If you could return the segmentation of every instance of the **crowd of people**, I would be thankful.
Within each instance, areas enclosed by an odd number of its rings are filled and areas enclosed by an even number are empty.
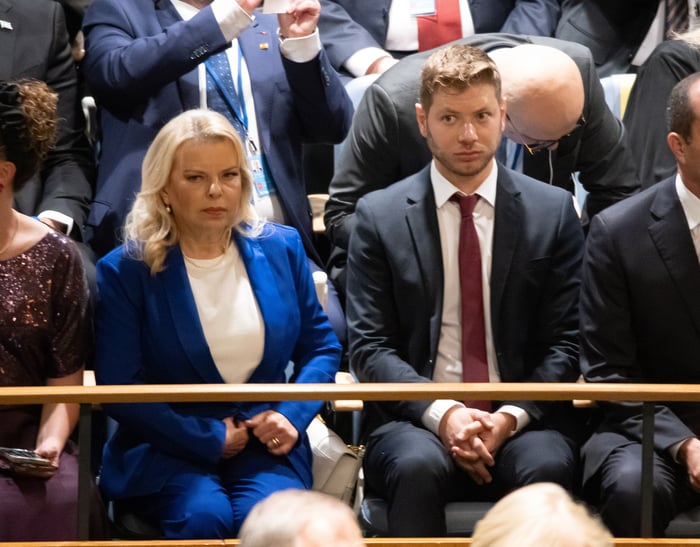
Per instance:
[[[345,365],[363,382],[667,382],[700,382],[700,3],[693,0],[618,2],[587,0],[426,1],[290,0],[273,13],[259,0],[1,0],[0,31],[9,61],[0,63],[0,288],[0,386],[77,385],[90,367],[101,384],[326,383]],[[529,508],[578,523],[582,545],[610,545],[610,536],[640,535],[642,411],[639,404],[600,404],[593,410],[577,410],[568,402],[465,400],[367,402],[361,424],[366,492],[386,500],[388,535],[445,536],[445,507],[450,501],[498,501],[474,532],[474,545],[505,545],[520,528],[503,524]],[[362,544],[352,513],[312,494],[312,452],[305,430],[323,406],[321,400],[247,403],[127,403],[103,405],[113,425],[104,447],[91,515],[91,537],[108,536],[103,500],[124,503],[168,539],[241,537],[243,545],[314,545],[327,533],[335,545]],[[43,467],[30,469],[0,459],[0,540],[61,540],[75,538],[78,405],[0,406],[0,446],[34,451]],[[660,536],[675,515],[700,503],[700,412],[695,404],[656,405],[653,533]],[[316,173],[309,154],[342,142],[326,192],[325,235],[313,230],[307,189]],[[611,112],[600,79],[623,71],[637,74],[623,116]],[[292,510],[306,503],[345,523],[331,529]],[[355,110],[344,84],[370,74],[375,77]],[[329,273],[322,307],[312,273]],[[85,96],[96,104],[91,135],[86,130]],[[260,522],[278,519],[277,535],[260,536]],[[544,527],[552,539],[564,528]]]

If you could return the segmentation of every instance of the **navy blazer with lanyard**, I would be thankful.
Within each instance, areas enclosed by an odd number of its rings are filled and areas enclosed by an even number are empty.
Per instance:
[[[188,21],[183,21],[170,0],[94,0],[84,19],[87,53],[82,67],[100,108],[102,144],[96,195],[88,220],[92,244],[101,255],[118,244],[118,234],[140,184],[140,167],[148,145],[161,127],[182,111],[200,106],[197,66],[212,55],[229,47],[209,6],[204,8]],[[261,150],[265,153],[288,224],[300,232],[308,256],[319,263],[319,258],[314,246],[310,208],[306,195],[301,163],[301,147],[304,142],[339,142],[348,130],[353,112],[352,104],[323,50],[315,59],[305,63],[290,62],[281,56],[277,35],[278,21],[275,15],[256,13],[254,23],[237,37],[250,74]]]

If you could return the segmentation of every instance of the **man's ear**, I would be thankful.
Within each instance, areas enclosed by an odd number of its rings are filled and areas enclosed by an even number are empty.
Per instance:
[[[423,107],[421,103],[416,103],[415,106],[417,123],[421,134],[423,137],[427,137],[427,113]]]
[[[676,132],[670,132],[667,136],[667,143],[671,151],[676,159],[679,163],[684,163],[685,157],[685,140]]]

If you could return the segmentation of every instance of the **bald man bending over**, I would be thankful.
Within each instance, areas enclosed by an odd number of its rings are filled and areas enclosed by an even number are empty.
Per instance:
[[[494,59],[502,75],[507,114],[504,135],[524,147],[511,145],[506,167],[522,167],[523,172],[541,181],[573,191],[572,173],[579,172],[579,179],[588,193],[582,220],[585,227],[591,217],[606,207],[637,192],[639,184],[622,123],[609,111],[590,51],[579,44],[549,38],[496,34],[480,34],[460,41],[483,49]],[[406,57],[375,81],[368,89],[356,112],[351,130],[336,166],[325,216],[327,230],[333,246],[330,266],[334,280],[342,293],[345,289],[344,268],[349,238],[355,227],[354,210],[358,199],[371,191],[385,187],[418,171],[430,161],[431,155],[419,131],[415,117],[420,71],[429,51]]]

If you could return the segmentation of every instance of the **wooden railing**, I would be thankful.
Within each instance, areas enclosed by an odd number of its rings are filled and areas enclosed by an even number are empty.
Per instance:
[[[0,387],[0,404],[77,403],[81,405],[80,435],[82,439],[89,438],[92,405],[105,403],[152,402],[196,402],[310,400],[321,399],[331,401],[354,399],[373,401],[452,399],[461,400],[467,398],[485,400],[519,400],[565,401],[569,400],[634,401],[643,403],[644,430],[642,471],[643,497],[641,504],[643,538],[651,537],[653,476],[652,466],[654,418],[654,403],[666,401],[679,402],[700,402],[700,385],[652,384],[516,383],[425,383],[419,384],[384,383],[380,384],[243,384],[50,386]],[[78,538],[84,539],[88,537],[90,443],[81,441],[81,452]],[[384,545],[396,547],[407,545],[439,545],[446,547],[469,545],[469,539],[442,538],[413,540],[382,538],[367,540],[367,545]],[[213,540],[202,542],[149,542],[137,541],[123,542],[132,547],[192,545],[237,545],[235,540]],[[616,545],[700,545],[700,540],[622,539],[616,541]],[[114,542],[81,542],[42,543],[42,545],[69,546],[115,546]],[[35,542],[12,545],[40,545]]]

